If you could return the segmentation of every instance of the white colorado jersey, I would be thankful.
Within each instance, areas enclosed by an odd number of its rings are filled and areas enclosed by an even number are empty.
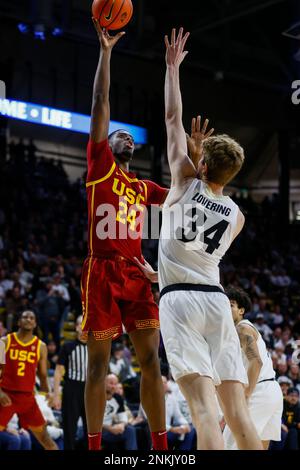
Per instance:
[[[275,378],[275,372],[273,368],[273,363],[270,355],[267,350],[266,345],[261,335],[255,326],[249,321],[245,319],[240,321],[236,326],[245,325],[249,325],[254,328],[258,335],[257,344],[258,349],[260,357],[263,363],[257,382],[261,381]],[[242,353],[243,361],[246,371],[248,371],[248,367],[249,363],[247,358],[243,350]]]
[[[186,283],[211,285],[220,287],[219,264],[232,242],[237,228],[237,220],[239,209],[229,196],[216,196],[205,183],[198,179],[194,179],[178,202],[168,206],[168,197],[162,208],[162,226],[160,235],[158,272],[160,289],[173,284]]]

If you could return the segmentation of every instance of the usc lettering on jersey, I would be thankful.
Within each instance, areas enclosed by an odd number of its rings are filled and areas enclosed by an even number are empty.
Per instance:
[[[1,387],[6,390],[25,392],[33,392],[35,384],[36,372],[40,355],[40,351],[41,341],[35,336],[29,343],[24,343],[19,340],[15,332],[7,335],[6,356],[6,362]]]
[[[141,260],[141,240],[143,223],[145,215],[145,206],[162,203],[166,195],[167,190],[148,180],[139,180],[134,173],[123,171],[115,161],[107,140],[99,143],[89,142],[87,150],[88,171],[87,180],[88,218],[89,230],[88,237],[89,255],[95,257],[107,257],[119,255],[132,260],[134,256]]]

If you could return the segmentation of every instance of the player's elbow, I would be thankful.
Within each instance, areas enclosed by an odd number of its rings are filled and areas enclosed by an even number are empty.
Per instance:
[[[250,362],[250,366],[251,366],[260,371],[263,365],[263,362],[260,357],[257,357],[253,358]]]
[[[179,120],[181,122],[180,116],[178,114],[178,109],[176,108],[172,108],[174,109],[166,110],[165,115],[165,121],[167,125],[176,125]]]
[[[93,110],[107,106],[109,103],[109,95],[108,93],[100,92],[96,92],[95,94],[94,92],[93,99],[92,108]]]
[[[261,358],[257,359],[257,366],[259,369],[260,371],[262,369],[263,365],[263,363],[261,359],[259,359]]]

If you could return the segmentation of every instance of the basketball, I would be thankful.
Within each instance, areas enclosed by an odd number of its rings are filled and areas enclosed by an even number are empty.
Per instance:
[[[92,13],[94,18],[98,19],[100,26],[107,29],[112,30],[117,30],[122,28],[127,25],[130,20],[132,16],[133,10],[133,6],[131,0],[94,0],[92,7]]]

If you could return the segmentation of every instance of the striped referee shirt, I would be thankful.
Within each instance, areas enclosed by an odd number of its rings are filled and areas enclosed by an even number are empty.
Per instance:
[[[87,360],[87,346],[83,343],[78,340],[74,340],[76,341],[67,342],[63,344],[60,350],[58,361],[57,363],[64,366],[65,372],[64,380],[70,380],[80,382],[86,382]]]

